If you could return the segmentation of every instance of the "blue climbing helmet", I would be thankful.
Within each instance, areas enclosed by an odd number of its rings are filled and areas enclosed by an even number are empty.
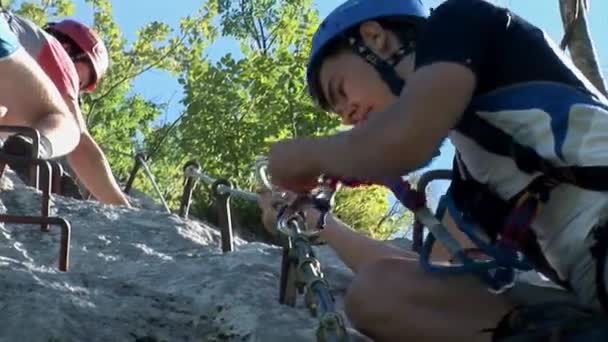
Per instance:
[[[405,56],[415,49],[415,42],[409,42],[386,61],[382,59],[364,45],[358,32],[351,32],[353,28],[366,21],[392,17],[399,17],[416,24],[427,18],[429,13],[420,0],[347,0],[328,15],[319,26],[312,39],[312,46],[306,72],[307,83],[310,94],[316,102],[325,108],[326,104],[318,85],[318,69],[327,52],[328,47],[343,38],[355,52],[376,68],[393,93],[399,94],[405,82],[398,76],[393,67]]]

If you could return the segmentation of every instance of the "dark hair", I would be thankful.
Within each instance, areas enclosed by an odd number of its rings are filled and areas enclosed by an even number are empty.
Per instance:
[[[396,16],[392,17],[385,17],[374,20],[374,18],[366,21],[375,21],[379,23],[381,27],[395,34],[399,40],[404,45],[408,45],[415,41],[422,25],[426,20],[421,18],[405,16]],[[327,110],[328,104],[322,93],[320,84],[319,69],[321,62],[327,58],[346,51],[352,51],[353,47],[349,43],[347,39],[360,36],[359,32],[360,24],[352,27],[344,32],[337,38],[327,44],[317,59],[317,63],[314,78],[315,86],[317,90],[318,101],[321,107]]]
[[[68,54],[73,61],[83,61],[88,60],[88,56],[86,54],[75,41],[68,36],[52,28],[55,23],[51,22],[44,26],[45,31],[53,36],[61,43]]]
[[[88,64],[91,70],[95,70],[93,63],[90,58],[78,44],[71,38],[63,33],[56,30],[52,27],[55,23],[50,22],[42,28],[48,33],[54,37],[60,42],[70,58],[74,63],[78,62],[82,62]],[[95,82],[92,78],[90,83]],[[79,97],[79,105],[80,103],[80,95]]]

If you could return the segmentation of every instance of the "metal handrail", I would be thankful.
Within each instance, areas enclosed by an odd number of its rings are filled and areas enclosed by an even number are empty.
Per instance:
[[[248,191],[242,190],[223,184],[218,184],[217,189],[220,194],[224,194],[240,198],[249,201],[257,202],[257,194]],[[217,180],[205,174],[200,171],[194,166],[190,165],[185,168],[185,173],[186,177],[191,177],[196,178],[200,180],[209,185],[211,185],[217,182]]]

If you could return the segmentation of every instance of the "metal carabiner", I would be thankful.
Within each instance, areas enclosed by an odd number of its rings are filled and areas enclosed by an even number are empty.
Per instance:
[[[287,197],[287,191],[282,191],[277,187],[272,184],[267,172],[268,162],[268,158],[265,156],[256,156],[254,164],[254,175],[258,184],[262,186],[267,190],[271,192],[274,201],[279,201],[277,202],[285,201]]]
[[[277,229],[285,235],[294,238],[302,233],[301,227],[305,224],[303,216],[302,217],[301,212],[298,211],[291,214],[284,213],[278,218],[277,223]]]
[[[254,163],[254,173],[256,180],[258,184],[264,186],[268,190],[272,191],[274,187],[271,182],[269,177],[267,173],[268,162],[268,158],[265,156],[256,156]]]

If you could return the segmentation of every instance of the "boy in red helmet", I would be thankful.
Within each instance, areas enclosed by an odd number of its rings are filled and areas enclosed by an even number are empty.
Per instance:
[[[95,32],[85,25],[74,20],[65,20],[55,23],[49,23],[44,29],[37,26],[30,21],[6,11],[2,11],[2,15],[29,55],[33,57],[52,80],[77,122],[80,133],[79,143],[67,156],[67,161],[87,190],[102,203],[130,206],[128,202],[114,178],[111,169],[103,152],[88,132],[87,127],[79,106],[79,92],[84,91],[89,92],[95,89],[99,81],[103,77],[109,66],[109,59],[107,51],[102,40]],[[17,137],[13,137],[6,141],[11,145]]]

